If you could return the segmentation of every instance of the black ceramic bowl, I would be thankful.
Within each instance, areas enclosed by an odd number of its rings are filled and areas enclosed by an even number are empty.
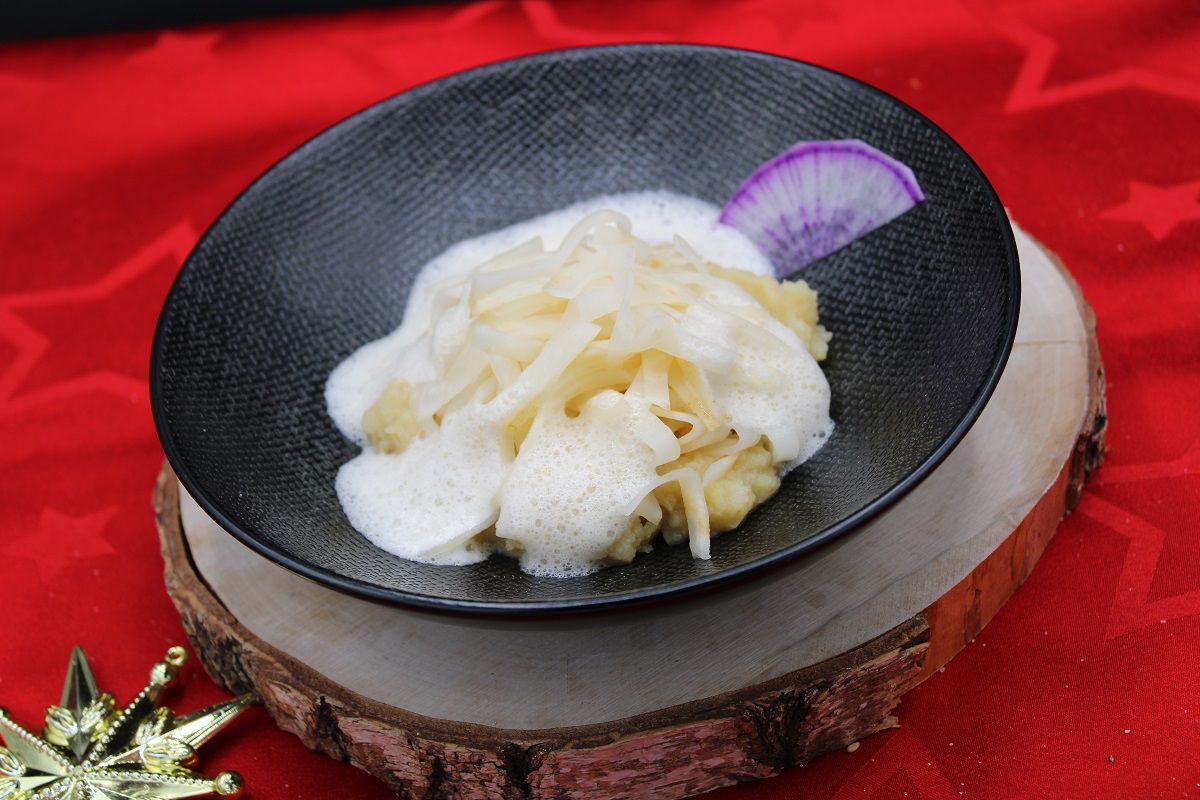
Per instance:
[[[912,488],[948,454],[979,414],[1001,374],[1016,329],[1020,273],[1010,227],[995,193],[971,159],[948,136],[915,111],[872,87],[819,67],[758,53],[696,46],[630,45],[550,53],[482,67],[392,97],[319,134],[257,179],[216,221],[186,261],[165,303],[154,343],[151,370],[152,407],[164,449],[185,487],[218,523],[257,552],[321,583],[365,597],[438,609],[527,614],[602,608],[678,595],[782,564],[864,523]],[[603,193],[664,188],[721,204],[757,165],[800,139],[861,138],[911,166],[928,200],[902,217],[806,269],[802,276],[820,291],[822,320],[835,335],[825,370],[831,385],[836,432],[819,454],[787,477],[780,492],[712,546],[712,561],[694,561],[686,546],[661,546],[631,564],[572,579],[531,578],[502,556],[468,567],[439,567],[402,560],[377,549],[351,528],[334,493],[334,473],[359,450],[341,436],[325,413],[322,387],[332,368],[359,346],[398,325],[412,278],[419,266],[452,243]]]

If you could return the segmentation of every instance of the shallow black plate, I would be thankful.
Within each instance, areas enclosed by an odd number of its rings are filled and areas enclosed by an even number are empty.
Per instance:
[[[540,613],[606,607],[680,594],[784,562],[860,525],[916,485],[957,443],[980,412],[1000,376],[1016,329],[1020,271],[1009,225],[995,193],[974,163],[949,137],[916,112],[876,89],[819,67],[756,53],[695,46],[631,45],[543,54],[462,73],[390,98],[324,132],[285,158],[250,186],[211,227],[184,265],[162,311],[150,365],[153,411],[165,451],[186,488],[218,523],[263,555],[324,584],[371,598],[435,608],[500,613]],[[322,386],[333,367],[355,349],[398,325],[414,270],[450,244],[601,193],[663,187],[721,204],[755,166],[800,139],[861,138],[912,166],[928,200],[896,221],[810,267],[803,275],[820,291],[822,320],[835,335],[825,369],[832,387],[836,433],[816,457],[788,476],[779,494],[751,515],[737,532],[714,540],[711,562],[693,561],[686,546],[664,546],[628,565],[567,581],[529,577],[506,557],[467,567],[439,567],[404,561],[375,548],[349,526],[334,492],[334,474],[358,449],[342,438],[325,413]]]

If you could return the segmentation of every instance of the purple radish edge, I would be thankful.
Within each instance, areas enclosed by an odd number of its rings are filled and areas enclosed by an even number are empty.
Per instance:
[[[744,180],[724,207],[718,221],[723,224],[729,224],[730,212],[741,205],[768,173],[773,172],[779,165],[799,159],[827,153],[843,153],[865,158],[880,164],[890,171],[900,182],[915,205],[924,201],[925,197],[911,169],[896,159],[858,139],[806,141],[794,145],[760,165]]]

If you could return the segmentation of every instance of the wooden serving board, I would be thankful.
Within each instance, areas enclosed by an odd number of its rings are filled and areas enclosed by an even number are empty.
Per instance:
[[[300,578],[247,549],[205,516],[165,465],[154,492],[169,591],[207,671],[232,691],[255,691],[280,725],[329,755],[354,762],[406,797],[677,798],[769,775],[897,723],[892,713],[904,692],[942,666],[975,636],[1026,578],[1103,453],[1105,422],[1103,375],[1091,312],[1062,264],[1018,230],[1023,277],[1021,318],[1016,344],[997,391],[969,435],[927,480],[879,519],[789,568],[739,586],[676,603],[609,614],[541,620],[498,620],[431,614],[360,601]]]

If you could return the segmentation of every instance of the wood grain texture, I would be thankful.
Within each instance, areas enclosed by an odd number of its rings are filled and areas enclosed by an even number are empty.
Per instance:
[[[980,631],[1031,572],[1062,516],[1076,504],[1084,482],[1103,454],[1105,425],[1103,371],[1095,345],[1095,320],[1060,263],[1049,260],[1071,291],[1041,295],[1054,312],[1042,314],[1042,328],[1017,334],[1032,376],[1061,367],[1052,359],[1041,363],[1040,353],[1069,346],[1081,333],[1087,369],[1076,390],[1084,394],[1081,416],[1054,435],[1068,437],[1054,448],[1038,450],[1038,460],[1060,452],[1054,469],[1038,473],[1033,502],[1012,517],[1005,536],[968,569],[942,584],[941,595],[919,613],[834,657],[766,679],[747,679],[732,689],[614,719],[599,706],[573,715],[593,718],[582,724],[541,727],[503,727],[418,713],[373,698],[310,667],[312,649],[302,655],[275,646],[231,612],[197,567],[181,517],[181,499],[173,473],[165,466],[154,495],[169,590],[205,668],[219,682],[236,691],[255,691],[281,727],[296,734],[309,746],[368,770],[404,797],[675,798],[704,792],[730,783],[763,778],[897,723],[893,713],[903,693],[947,662]],[[803,651],[805,643],[786,631],[777,642],[754,640],[757,647]],[[665,652],[661,669],[644,677],[650,684],[674,682],[678,675]],[[738,619],[746,599],[736,597],[709,601]],[[264,562],[244,564],[236,582],[277,569]],[[967,474],[978,463],[956,456],[946,463]],[[351,632],[339,646],[379,632],[379,628]],[[980,424],[1001,424],[1008,412],[984,417]],[[580,704],[579,696],[554,696],[551,702]],[[378,624],[403,625],[403,617],[390,617]],[[205,554],[207,566],[230,564]],[[591,636],[594,632],[583,630],[552,635]]]
[[[613,723],[533,731],[508,731],[434,719],[382,705],[338,685],[253,636],[225,609],[192,567],[179,522],[179,494],[173,472],[165,465],[155,487],[154,500],[163,551],[167,589],[178,609],[186,631],[209,675],[232,691],[253,691],[282,728],[297,735],[307,746],[363,768],[406,797],[499,798],[586,798],[685,797],[739,781],[762,778],[896,724],[892,711],[922,666],[930,629],[920,616],[844,655],[775,680],[732,693]]]

